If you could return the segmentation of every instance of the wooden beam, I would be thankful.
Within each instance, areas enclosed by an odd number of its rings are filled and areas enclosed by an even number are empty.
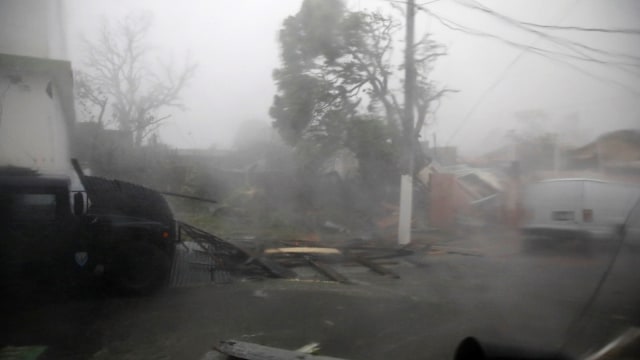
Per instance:
[[[351,284],[351,281],[343,275],[339,273],[328,265],[324,263],[315,260],[310,257],[304,257],[307,263],[331,280],[339,282],[345,284]]]
[[[369,268],[373,271],[381,275],[388,275],[395,279],[399,279],[401,277],[397,273],[371,260],[360,256],[352,257],[353,260],[362,265]]]
[[[218,343],[214,348],[217,351],[231,357],[240,359],[253,360],[271,360],[275,359],[282,360],[344,360],[339,358],[324,356],[312,355],[297,351],[286,350],[247,342],[232,340],[226,340]]]

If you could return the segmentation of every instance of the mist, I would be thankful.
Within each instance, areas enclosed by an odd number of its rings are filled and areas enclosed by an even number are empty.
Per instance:
[[[19,291],[0,308],[10,330],[0,338],[0,346],[43,345],[50,358],[96,358],[201,358],[218,340],[235,339],[291,349],[321,343],[323,354],[345,358],[451,358],[460,340],[471,335],[564,352],[572,339],[580,357],[638,322],[637,253],[640,231],[640,4],[633,0],[509,0],[421,0],[415,20],[415,90],[414,117],[425,126],[415,130],[406,125],[405,72],[405,2],[392,0],[186,0],[58,0],[42,4],[35,0],[0,1],[0,233],[14,242],[0,241],[0,279]],[[62,65],[56,76],[44,70]]]
[[[279,62],[277,34],[283,19],[297,11],[302,1],[255,2],[175,3],[161,1],[128,3],[68,1],[64,4],[69,58],[80,67],[83,61],[82,39],[97,33],[101,18],[116,20],[132,12],[149,12],[155,20],[149,40],[158,58],[180,63],[186,54],[199,64],[198,75],[183,94],[188,110],[177,112],[160,130],[161,138],[171,146],[184,148],[231,147],[241,122],[252,119],[270,123],[268,112],[275,89],[271,74]],[[424,138],[431,139],[435,135],[442,145],[456,145],[466,154],[476,154],[492,150],[483,148],[487,142],[503,141],[503,134],[520,126],[516,113],[529,111],[544,111],[550,116],[540,126],[550,133],[559,131],[565,135],[575,130],[571,124],[576,121],[581,138],[570,140],[586,143],[604,132],[638,126],[638,81],[622,72],[600,64],[578,64],[580,70],[535,54],[521,54],[522,50],[491,39],[474,36],[448,29],[436,20],[423,14],[417,18],[417,33],[428,31],[448,48],[448,55],[437,62],[433,76],[441,85],[460,91],[443,99],[431,125],[424,130]],[[520,20],[532,22],[622,28],[635,26],[640,16],[637,4],[632,1],[573,3],[569,1],[554,2],[552,9],[547,4],[518,1],[514,2],[487,2],[487,6]],[[534,46],[546,46],[544,40],[455,3],[437,2],[429,7],[433,12],[465,26],[501,36],[513,41]],[[583,35],[569,33],[569,37],[609,51],[636,54],[640,51],[633,36]],[[379,9],[397,13],[384,1],[351,1],[348,6],[355,9]]]

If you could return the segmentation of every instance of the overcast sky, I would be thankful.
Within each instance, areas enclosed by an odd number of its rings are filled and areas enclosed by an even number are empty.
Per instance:
[[[187,111],[177,111],[161,130],[161,139],[174,147],[204,148],[213,145],[222,148],[232,147],[240,124],[247,121],[271,123],[268,112],[275,90],[271,76],[273,69],[279,66],[277,33],[284,18],[297,12],[302,0],[218,0],[214,1],[122,0],[64,0],[70,59],[79,67],[82,63],[82,37],[91,38],[97,33],[101,18],[118,19],[132,12],[148,11],[153,15],[154,23],[149,39],[159,58],[179,63],[188,55],[199,64],[197,75],[183,93]],[[516,128],[560,132],[567,141],[582,142],[608,130],[640,126],[640,77],[606,66],[570,61],[581,71],[491,39],[469,35],[448,29],[432,17],[422,14],[417,17],[417,34],[428,31],[448,47],[449,55],[440,59],[433,74],[434,79],[442,85],[460,92],[446,96],[436,114],[435,122],[424,134],[431,140],[435,132],[439,145],[450,144],[459,146],[468,153],[487,150],[503,141],[505,130]],[[495,1],[481,0],[482,4],[516,19],[546,24],[616,28],[637,27],[640,22],[640,3],[632,0],[507,0]],[[465,7],[452,0],[441,0],[427,4],[430,10],[442,17],[473,29],[494,34],[522,44],[557,49],[536,35],[520,31],[496,18]],[[631,53],[640,56],[640,37],[591,34],[587,35],[564,31],[553,33],[610,51]],[[387,2],[380,0],[349,0],[350,9],[379,9],[392,12]],[[542,111],[548,115],[547,119],[533,115]]]

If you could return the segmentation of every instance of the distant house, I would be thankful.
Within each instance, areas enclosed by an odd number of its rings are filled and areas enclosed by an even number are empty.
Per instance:
[[[635,173],[640,174],[640,130],[632,129],[620,130],[602,135],[592,142],[586,145],[571,151],[567,153],[568,168],[575,169],[596,169]]]
[[[420,145],[425,155],[432,160],[443,166],[449,166],[458,164],[458,148],[454,146],[431,146],[430,141],[421,141]]]

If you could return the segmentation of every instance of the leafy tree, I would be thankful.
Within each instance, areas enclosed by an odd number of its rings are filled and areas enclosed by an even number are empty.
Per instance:
[[[398,95],[401,83],[398,71],[402,70],[402,64],[395,63],[394,47],[401,24],[396,18],[378,12],[348,11],[341,0],[305,0],[298,14],[285,19],[279,35],[282,66],[273,72],[278,89],[270,111],[275,127],[286,142],[316,157],[322,157],[337,147],[345,147],[350,122],[362,120],[362,115],[370,115],[368,125],[381,120],[386,124],[385,137],[378,141],[391,143],[395,150],[402,141],[401,135],[403,111],[402,97]],[[417,126],[413,138],[417,143],[420,130],[424,125],[432,106],[447,90],[439,89],[429,80],[429,72],[434,61],[445,53],[442,47],[426,35],[415,45],[416,65],[418,72],[416,93],[418,98],[416,102]]]
[[[195,63],[189,62],[180,70],[168,65],[158,65],[156,72],[147,60],[150,50],[146,43],[146,38],[152,24],[149,17],[129,15],[115,25],[105,21],[97,39],[86,43],[87,56],[84,64],[84,68],[76,72],[76,82],[77,96],[80,107],[90,121],[114,123],[119,129],[132,133],[135,144],[139,146],[151,134],[170,116],[162,112],[169,108],[184,108],[180,95],[182,91],[194,74],[196,67]]]

